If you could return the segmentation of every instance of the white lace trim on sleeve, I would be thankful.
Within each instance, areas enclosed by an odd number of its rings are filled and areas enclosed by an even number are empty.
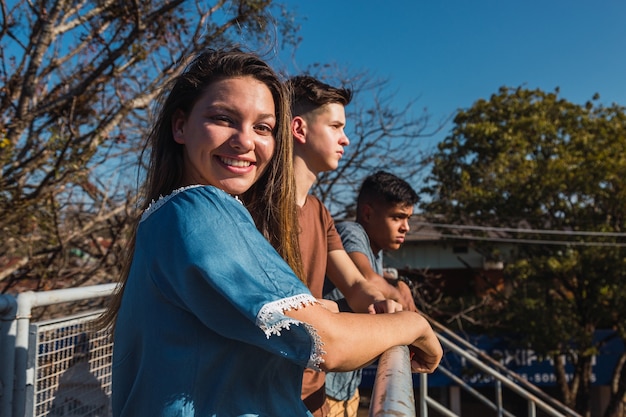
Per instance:
[[[165,196],[160,196],[158,200],[152,200],[148,207],[142,214],[140,221],[141,222],[148,218],[148,217],[175,196],[180,193],[194,188],[202,187],[205,185],[197,184],[182,187],[174,190],[169,194]],[[233,198],[241,204],[243,205],[243,203],[237,194],[233,196]]]
[[[289,329],[291,325],[303,325],[313,341],[313,347],[306,367],[319,371],[321,371],[320,365],[323,361],[322,355],[327,352],[322,350],[323,343],[314,327],[306,323],[296,320],[284,315],[284,312],[295,309],[318,303],[318,302],[311,294],[302,294],[278,300],[264,305],[257,315],[257,324],[264,332],[267,338],[273,335],[281,336],[281,329]]]
[[[176,189],[166,196],[161,196],[157,201],[153,200],[148,207],[142,214],[140,221],[141,223],[146,219],[153,213],[156,211],[174,196],[180,193],[193,188],[201,187],[201,185],[190,185],[192,186],[187,186]]]

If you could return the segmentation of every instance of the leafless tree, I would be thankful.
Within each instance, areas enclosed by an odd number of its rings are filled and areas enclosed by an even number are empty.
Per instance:
[[[356,193],[365,176],[381,169],[395,174],[408,181],[417,190],[422,187],[421,180],[430,161],[431,150],[427,140],[443,128],[446,120],[433,121],[426,108],[417,106],[419,99],[419,86],[405,86],[416,90],[414,99],[404,104],[397,104],[397,94],[393,91],[389,80],[378,78],[367,72],[356,72],[341,68],[334,64],[316,64],[304,71],[319,78],[332,85],[346,86],[353,90],[353,101],[346,107],[347,129],[350,142],[337,170],[321,173],[312,191],[327,205],[336,218],[348,218],[354,215]]]
[[[186,57],[203,48],[237,44],[261,53],[270,62],[280,50],[298,46],[298,20],[285,7],[270,0],[217,0],[211,3],[200,0],[145,0],[125,2],[120,0],[0,0],[0,231],[0,292],[67,287],[113,280],[117,276],[128,228],[138,205],[137,185],[141,182],[141,146],[148,127],[151,104],[163,85],[175,75]],[[314,189],[337,216],[349,216],[355,192],[364,176],[378,168],[390,170],[411,181],[417,181],[429,155],[420,140],[438,129],[431,127],[425,109],[414,113],[415,101],[398,108],[386,80],[378,80],[368,74],[336,69],[331,65],[318,65],[311,70],[354,88],[355,100],[348,108],[350,146],[338,170],[322,174]]]
[[[256,51],[272,52],[280,35],[283,42],[289,42],[296,28],[285,9],[270,0],[206,1],[196,0],[30,0],[6,1],[0,2],[0,185],[0,292],[66,287],[112,279],[116,275],[129,222],[138,203],[134,185],[141,179],[138,168],[142,136],[145,131],[151,103],[164,84],[175,75],[187,56],[204,48],[230,44],[254,45]]]

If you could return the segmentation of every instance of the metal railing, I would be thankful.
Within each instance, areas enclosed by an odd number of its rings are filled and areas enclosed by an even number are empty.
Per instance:
[[[25,292],[16,296],[0,295],[0,416],[107,415],[110,395],[110,373],[112,345],[107,335],[92,332],[89,326],[96,314],[75,316],[53,321],[34,324],[30,322],[32,308],[108,296],[115,287],[115,283],[95,286],[43,292]],[[442,372],[457,385],[497,412],[497,416],[513,416],[503,407],[502,394],[503,387],[512,391],[528,401],[528,417],[535,417],[537,408],[552,416],[579,417],[576,413],[556,401],[435,321],[431,321],[447,354],[458,355],[481,372],[489,375],[495,379],[495,401],[490,400],[442,365],[437,372]],[[369,417],[415,417],[416,405],[408,348],[395,346],[379,358],[370,404]],[[428,395],[428,375],[419,375],[419,417],[427,417],[429,408],[445,416],[456,416],[454,412]],[[54,401],[64,393],[65,402]]]
[[[378,361],[377,369],[373,388],[369,410],[369,417],[390,417],[415,416],[415,405],[412,376],[410,365],[410,358],[409,349],[405,346],[397,346],[388,350],[381,355]]]
[[[37,353],[36,342],[37,330],[31,328],[31,316],[33,308],[63,303],[102,297],[110,295],[116,284],[105,284],[95,286],[39,292],[28,291],[20,294],[16,297],[9,295],[0,295],[0,359],[2,363],[0,367],[0,416],[7,416],[20,417],[34,414],[30,411],[26,414],[26,404],[33,404],[40,393],[35,391],[36,370],[38,365],[32,356]],[[62,344],[58,344],[53,348],[57,350],[63,349]]]
[[[102,311],[98,311],[39,323],[31,324],[31,341],[29,351],[29,362],[34,364],[34,376],[32,391],[27,389],[25,415],[36,417],[86,416],[93,417],[109,417],[111,413],[110,402],[112,378],[111,362],[113,345],[109,332],[99,331],[93,328],[93,320],[99,316]]]
[[[112,342],[104,333],[91,331],[90,323],[99,313],[92,312],[39,323],[30,323],[32,308],[109,296],[115,288],[115,283],[95,286],[42,292],[24,292],[15,297],[0,294],[0,416],[29,417],[70,415],[75,416],[110,416],[111,370]],[[415,416],[415,405],[408,350],[407,346],[396,346],[379,357],[369,416]]]
[[[448,370],[444,365],[440,365],[437,371],[442,373],[479,401],[496,412],[498,417],[515,417],[512,413],[505,409],[503,398],[503,386],[527,402],[527,417],[536,417],[537,408],[551,417],[583,417],[555,399],[551,397],[519,375],[513,372],[441,324],[431,318],[428,318],[434,328],[445,351],[456,354],[478,371],[494,379],[494,400],[489,399],[461,378]],[[423,373],[420,377],[420,391],[419,408],[421,417],[427,417],[429,407],[447,417],[458,416],[454,412],[428,395],[428,376]]]

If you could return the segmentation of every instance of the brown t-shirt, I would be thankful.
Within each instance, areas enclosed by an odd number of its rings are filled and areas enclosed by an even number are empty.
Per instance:
[[[326,207],[316,197],[308,195],[304,205],[298,211],[300,228],[299,241],[305,275],[307,279],[307,285],[315,298],[322,298],[323,286],[326,272],[328,253],[334,250],[343,250],[341,239],[336,230],[333,219]],[[324,372],[319,372],[306,368],[303,375],[302,398],[309,409],[315,416],[324,416],[328,413],[321,409],[325,402],[325,395],[324,384],[325,376]]]

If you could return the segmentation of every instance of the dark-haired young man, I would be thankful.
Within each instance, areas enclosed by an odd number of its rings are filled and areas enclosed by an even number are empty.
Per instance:
[[[409,220],[419,196],[406,181],[392,174],[383,171],[379,171],[366,178],[362,184],[357,198],[356,221],[342,222],[336,224],[344,247],[349,256],[367,280],[375,285],[390,299],[394,296],[393,292],[388,290],[393,287],[402,293],[403,301],[400,301],[406,309],[417,311],[410,289],[404,281],[390,280],[395,286],[390,286],[383,278],[383,250],[398,250],[405,240],[406,234],[409,230]],[[326,387],[327,401],[331,410],[330,416],[356,417],[358,408],[359,394],[358,390],[361,380],[361,370],[356,371],[328,373],[326,377]],[[344,296],[327,279],[324,291],[325,297],[337,301]]]

